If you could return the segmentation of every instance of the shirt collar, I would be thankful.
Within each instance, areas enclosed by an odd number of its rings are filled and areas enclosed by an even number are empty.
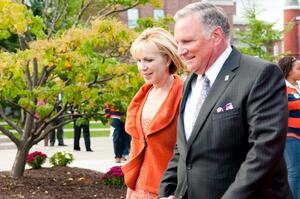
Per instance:
[[[296,89],[299,93],[299,89],[290,83],[289,81],[285,80],[286,84],[286,86],[291,87],[289,88],[293,88]],[[297,81],[297,83],[298,83],[298,82]]]
[[[205,73],[210,82],[210,87],[212,86],[223,65],[229,56],[232,50],[232,48],[229,44],[225,51],[221,54],[213,64]],[[201,74],[200,76],[202,76]]]

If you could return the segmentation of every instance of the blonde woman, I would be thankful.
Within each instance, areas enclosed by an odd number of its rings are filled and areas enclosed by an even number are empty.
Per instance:
[[[133,99],[128,107],[125,127],[127,132],[132,136],[130,156],[128,163],[122,167],[125,177],[125,181],[128,187],[126,199],[133,199],[158,198],[158,191],[161,176],[167,167],[168,163],[172,156],[174,147],[176,140],[176,133],[178,110],[181,97],[182,87],[183,83],[179,76],[174,74],[178,68],[182,68],[185,66],[177,54],[177,46],[173,39],[172,35],[165,30],[160,28],[151,28],[144,31],[134,42],[131,48],[131,53],[133,57],[137,62],[138,69],[145,82]]]

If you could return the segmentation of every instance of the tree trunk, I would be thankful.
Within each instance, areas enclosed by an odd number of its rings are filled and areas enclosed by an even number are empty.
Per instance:
[[[15,178],[19,178],[23,176],[25,170],[25,166],[29,150],[30,150],[30,147],[28,146],[24,146],[20,145],[22,146],[18,147],[17,153],[15,159],[11,172],[11,177]]]

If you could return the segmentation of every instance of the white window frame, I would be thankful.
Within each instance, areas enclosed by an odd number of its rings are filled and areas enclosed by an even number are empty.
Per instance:
[[[127,10],[128,26],[129,28],[133,28],[137,27],[137,21],[139,17],[139,10],[135,8],[134,8]]]
[[[157,21],[161,18],[165,16],[164,10],[162,9],[154,9],[153,12],[153,16],[156,21]]]

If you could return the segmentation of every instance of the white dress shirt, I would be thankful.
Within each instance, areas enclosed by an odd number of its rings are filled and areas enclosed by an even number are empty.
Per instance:
[[[193,127],[193,118],[191,117],[194,117],[198,99],[202,89],[202,86],[200,82],[199,84],[199,79],[200,79],[202,75],[198,75],[198,77],[193,80],[191,84],[191,89],[186,102],[184,110],[184,128],[187,141],[188,140],[191,134]],[[205,73],[206,77],[209,79],[211,88],[213,84],[223,65],[229,56],[232,50],[231,46],[229,45],[226,49],[221,55],[214,63]]]

